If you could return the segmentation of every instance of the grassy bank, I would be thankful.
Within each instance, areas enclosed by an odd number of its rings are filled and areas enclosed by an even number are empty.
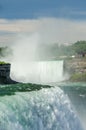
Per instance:
[[[69,80],[71,81],[78,82],[78,81],[81,82],[86,82],[86,73],[75,73],[73,74],[72,74]]]

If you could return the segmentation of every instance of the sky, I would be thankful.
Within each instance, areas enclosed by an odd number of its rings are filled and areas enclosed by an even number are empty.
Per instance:
[[[13,19],[32,19],[42,17],[54,17],[61,18],[78,19],[85,19],[86,17],[86,0],[0,0],[0,18]]]
[[[40,38],[40,42],[48,42],[46,43],[52,42],[69,43],[74,42],[78,40],[86,40],[86,0],[0,0],[0,44],[11,43],[14,41],[16,35],[27,33],[28,35],[31,33],[38,33]]]

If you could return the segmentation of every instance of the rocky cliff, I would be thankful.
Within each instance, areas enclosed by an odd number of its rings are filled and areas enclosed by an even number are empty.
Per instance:
[[[64,65],[65,71],[67,71],[68,72],[70,76],[70,80],[75,81],[86,81],[86,58],[73,58],[65,61],[65,67]]]
[[[0,84],[13,84],[17,83],[17,82],[11,79],[10,76],[10,69],[11,65],[8,63],[4,64],[0,64]]]

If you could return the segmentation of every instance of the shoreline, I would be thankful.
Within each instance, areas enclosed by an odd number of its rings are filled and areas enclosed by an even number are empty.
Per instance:
[[[81,58],[73,58],[64,60],[64,73],[68,72],[67,73],[69,74],[69,78],[68,81],[75,82],[86,82],[86,56],[85,58],[79,57]]]

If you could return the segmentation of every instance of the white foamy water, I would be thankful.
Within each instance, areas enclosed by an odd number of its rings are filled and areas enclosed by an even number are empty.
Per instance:
[[[22,93],[17,93],[17,94],[12,96],[8,96],[0,97],[0,130],[83,130],[83,129],[78,118],[72,108],[70,102],[68,98],[63,92],[60,88],[56,87],[55,88],[47,89],[43,89],[39,91],[30,92]]]
[[[20,62],[15,62],[12,64],[11,73],[12,78],[18,80],[18,81],[27,82],[42,83],[58,82],[63,80],[63,61],[34,61],[32,62],[24,62],[26,63]]]

